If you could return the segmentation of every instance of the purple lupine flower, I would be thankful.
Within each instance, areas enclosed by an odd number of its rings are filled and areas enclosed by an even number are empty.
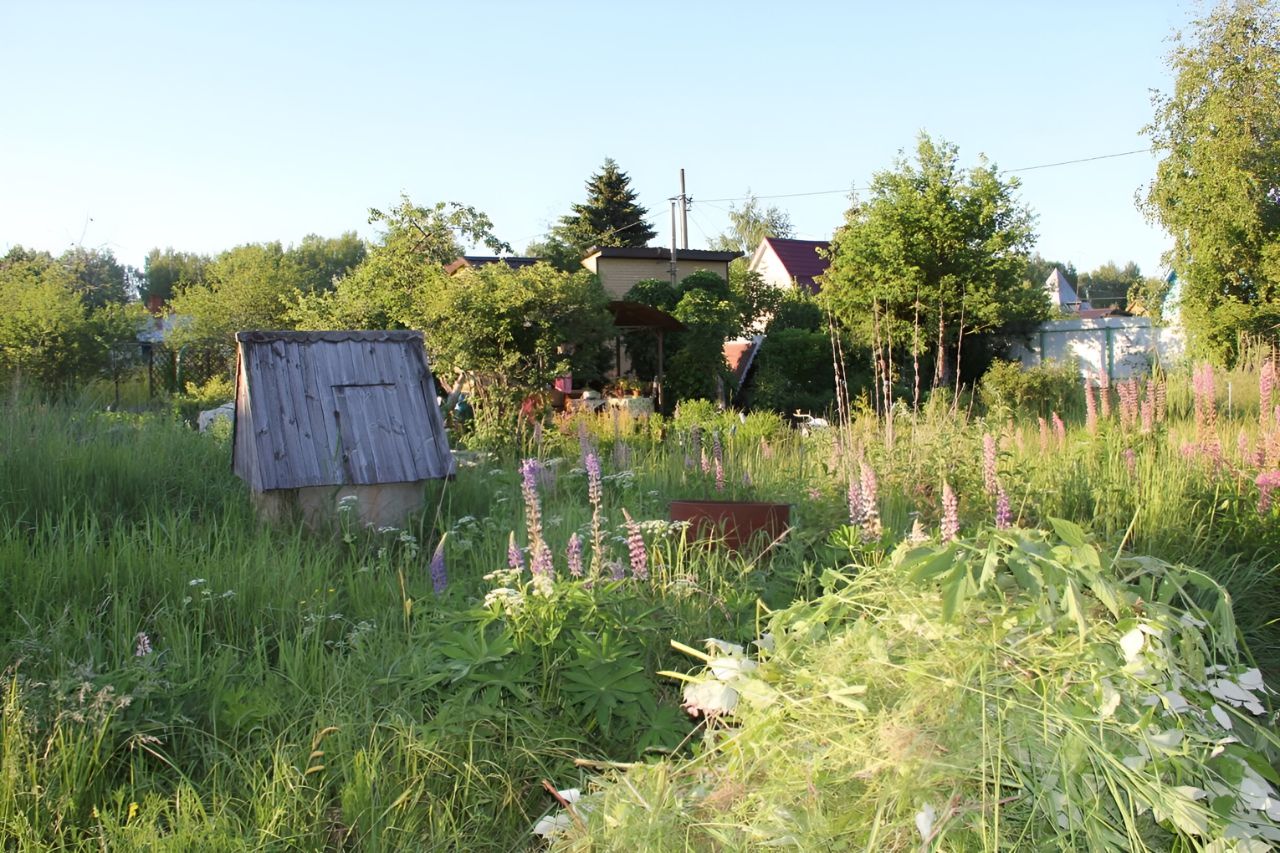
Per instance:
[[[510,568],[518,572],[523,572],[525,565],[525,561],[523,552],[516,543],[515,534],[513,530],[509,536],[508,559],[508,564]]]
[[[528,458],[522,461],[519,468],[521,475],[521,489],[524,500],[528,533],[531,545],[536,545],[542,539],[541,509],[540,500],[537,489],[537,483],[539,472],[543,466],[537,459]]]
[[[570,575],[574,577],[581,577],[583,573],[582,558],[582,540],[578,533],[574,532],[570,538],[566,550],[566,557]]]
[[[144,657],[151,654],[153,650],[152,644],[148,635],[144,632],[139,632],[136,636],[134,653],[135,657]]]
[[[1123,454],[1124,461],[1130,478],[1136,476],[1136,453],[1133,448],[1126,448]]]
[[[695,425],[690,431],[689,436],[689,440],[691,451],[691,456],[696,459],[702,456],[701,428]]]
[[[994,495],[998,489],[997,474],[997,449],[994,437],[989,433],[983,433],[983,468],[984,488],[988,495]]]
[[[1054,430],[1058,445],[1061,446],[1065,445],[1066,437],[1065,425],[1063,421],[1056,411],[1051,413]]]
[[[648,554],[639,525],[624,508],[623,513],[627,530],[627,542],[632,574],[634,578],[641,580],[647,580],[649,575],[648,570]]]
[[[588,492],[592,510],[592,553],[591,566],[592,574],[598,574],[603,564],[604,557],[603,534],[603,509],[602,505],[603,495],[600,462],[595,452],[589,452],[586,458],[586,468],[588,476]]]
[[[1084,391],[1086,410],[1086,429],[1091,434],[1096,433],[1098,420],[1097,403],[1095,396],[1093,384],[1087,375],[1084,380]]]
[[[719,431],[714,431],[712,439],[712,454],[717,474],[717,490],[722,490],[724,460],[723,447]]]
[[[944,480],[942,498],[942,514],[940,530],[942,541],[950,541],[956,537],[960,529],[958,513],[958,498],[949,483]]]
[[[621,562],[615,560],[609,562],[610,578],[615,581],[622,581],[625,577],[625,567]]]
[[[717,456],[714,461],[714,474],[715,488],[717,492],[723,492],[725,488],[725,473],[721,459]]]
[[[1280,470],[1274,470],[1259,474],[1255,480],[1255,484],[1259,490],[1259,496],[1257,510],[1259,514],[1266,514],[1272,506],[1272,492],[1280,488]]]
[[[998,529],[1007,529],[1011,526],[1012,520],[1012,516],[1010,502],[1007,494],[1001,484],[997,484],[996,494],[995,517],[995,524]]]
[[[448,584],[444,550],[447,533],[442,535],[435,549],[429,564],[429,572],[434,593],[438,596],[443,594]]]
[[[540,541],[534,547],[530,569],[531,575],[536,579],[550,579],[554,577],[554,568],[552,552],[545,542]]]

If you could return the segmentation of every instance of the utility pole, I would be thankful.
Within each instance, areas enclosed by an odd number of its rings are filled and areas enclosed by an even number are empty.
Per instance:
[[[691,201],[686,194],[685,177],[685,171],[682,167],[680,170],[680,198],[682,209],[682,241],[681,248],[688,250],[688,213]]]
[[[677,240],[676,217],[676,206],[677,198],[670,198],[671,212],[671,252],[669,269],[669,273],[672,285],[675,286],[677,282]]]

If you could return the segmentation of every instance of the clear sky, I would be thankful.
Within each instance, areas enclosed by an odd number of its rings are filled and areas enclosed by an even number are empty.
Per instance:
[[[498,235],[520,250],[584,196],[583,182],[610,156],[627,172],[666,244],[670,197],[678,193],[678,170],[685,167],[691,197],[690,246],[699,247],[724,228],[732,198],[832,192],[768,200],[789,213],[800,237],[828,239],[849,203],[844,191],[890,165],[921,130],[956,143],[966,167],[982,152],[1004,170],[1148,148],[1139,131],[1152,115],[1151,90],[1169,91],[1168,37],[1198,14],[1190,0],[1106,0],[991,2],[540,2],[81,2],[0,0],[0,93],[0,250],[16,244],[58,252],[74,244],[106,248],[136,266],[153,246],[211,253],[242,243],[356,232],[373,237],[366,210],[393,204],[403,192],[422,205],[445,199],[472,205],[492,216]],[[1039,252],[1088,270],[1108,260],[1133,261],[1154,274],[1169,240],[1136,209],[1134,197],[1153,175],[1154,158],[1143,153],[1021,173],[1021,198],[1038,214]]]

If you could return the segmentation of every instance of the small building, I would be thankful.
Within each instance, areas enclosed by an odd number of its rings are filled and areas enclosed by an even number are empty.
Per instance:
[[[589,250],[581,262],[586,269],[597,275],[605,292],[614,300],[623,300],[630,289],[640,281],[652,279],[671,279],[671,249],[661,247],[596,247]],[[704,270],[712,272],[728,281],[729,262],[741,256],[736,252],[676,249],[676,276],[678,281],[696,272]]]
[[[771,237],[764,238],[752,256],[749,265],[749,270],[758,273],[765,282],[775,287],[784,289],[792,287],[802,288],[815,295],[820,288],[817,278],[826,272],[830,260],[820,255],[819,251],[826,251],[830,246],[829,242]]]
[[[232,465],[234,472],[248,483],[261,516],[273,520],[295,515],[314,528],[334,519],[340,506],[350,506],[356,521],[377,526],[398,526],[422,504],[425,480],[449,478],[456,473],[420,331],[247,331],[237,333],[237,363]]]
[[[1060,268],[1055,267],[1046,279],[1044,287],[1049,299],[1051,309],[1069,312],[1077,312],[1093,309],[1089,302],[1082,302],[1076,291]]]

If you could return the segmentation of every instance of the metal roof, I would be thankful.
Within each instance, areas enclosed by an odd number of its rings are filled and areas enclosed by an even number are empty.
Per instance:
[[[671,249],[663,247],[593,247],[587,250],[584,259],[598,254],[601,258],[618,258],[664,260],[671,260]],[[739,252],[732,252],[686,249],[677,249],[677,260],[700,261],[715,261],[728,262],[742,256]]]
[[[448,477],[456,472],[438,405],[434,381],[428,367],[420,331],[344,331],[298,332],[251,331],[237,333],[238,361],[233,469],[257,491],[306,487],[410,482]]]
[[[816,293],[819,288],[815,279],[826,271],[830,263],[829,259],[818,255],[818,249],[827,250],[830,246],[829,242],[770,237],[764,240],[772,249],[788,275],[800,286],[807,288],[811,292]]]

